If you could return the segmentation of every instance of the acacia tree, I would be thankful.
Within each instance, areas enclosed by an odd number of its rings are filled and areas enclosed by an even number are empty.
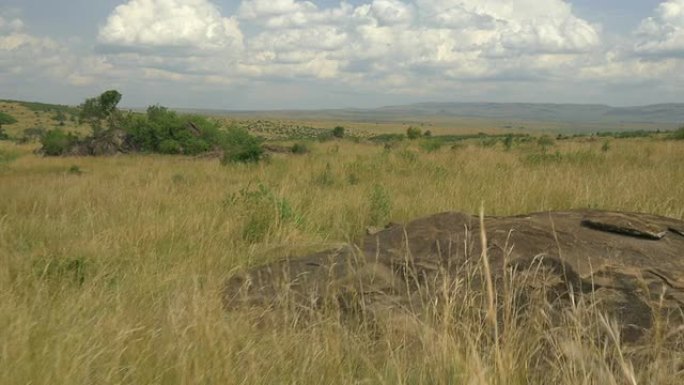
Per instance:
[[[10,115],[0,111],[0,140],[6,139],[9,137],[8,136],[4,131],[2,127],[3,124],[7,125],[8,124],[12,124],[17,123],[17,121],[14,117]]]
[[[122,94],[115,90],[109,90],[96,97],[87,99],[80,107],[81,112],[79,118],[81,123],[86,123],[90,125],[93,131],[94,136],[100,135],[104,130],[103,123],[106,123],[108,129],[115,128],[120,120],[121,116],[117,106],[121,99]]]

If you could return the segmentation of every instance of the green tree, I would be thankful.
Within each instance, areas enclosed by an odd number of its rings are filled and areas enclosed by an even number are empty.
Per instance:
[[[343,138],[345,134],[345,128],[341,126],[337,126],[333,129],[332,133],[333,137],[338,138]]]
[[[10,115],[0,111],[0,140],[4,140],[9,139],[9,136],[5,133],[3,127],[2,129],[2,125],[8,125],[12,124],[17,123],[17,121],[14,117]]]
[[[107,129],[111,129],[115,128],[122,118],[117,106],[121,99],[122,95],[117,90],[109,90],[96,97],[87,99],[80,107],[80,121],[90,125],[93,131],[93,136],[98,136],[104,131],[103,122],[107,124]]]
[[[409,127],[407,130],[406,134],[408,138],[408,139],[412,140],[420,138],[422,135],[422,133],[420,129],[415,127]]]

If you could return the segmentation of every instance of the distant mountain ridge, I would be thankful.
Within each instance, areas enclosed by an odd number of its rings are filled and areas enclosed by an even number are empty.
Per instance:
[[[684,104],[660,104],[631,107],[615,107],[597,104],[546,104],[524,103],[418,103],[409,105],[384,107],[374,110],[380,112],[398,113],[416,116],[434,115],[441,116],[484,118],[490,119],[563,122],[630,123],[655,123],[684,124]]]
[[[504,122],[550,122],[564,124],[606,125],[625,124],[634,124],[663,125],[670,128],[684,125],[684,103],[671,103],[624,107],[617,107],[600,104],[509,103],[478,102],[426,102],[412,104],[388,106],[376,108],[358,108],[283,110],[230,110],[187,108],[172,108],[180,112],[241,117],[252,117],[256,116],[298,119],[330,119],[346,121],[370,121],[399,122],[423,120],[430,118],[466,118],[489,119]],[[75,107],[42,103],[8,100],[2,101],[21,104],[33,110],[47,111],[68,110],[75,113]],[[145,108],[133,108],[134,111],[145,111]]]
[[[628,107],[616,107],[598,104],[488,103],[445,103],[429,102],[404,105],[399,105],[368,109],[360,108],[305,110],[236,111],[222,110],[183,110],[203,113],[238,116],[243,115],[258,115],[297,118],[310,118],[350,120],[355,121],[402,121],[409,118],[419,119],[429,117],[493,119],[503,121],[531,121],[565,123],[596,123],[600,124],[639,123],[678,125],[684,124],[684,103],[680,104],[675,103]]]

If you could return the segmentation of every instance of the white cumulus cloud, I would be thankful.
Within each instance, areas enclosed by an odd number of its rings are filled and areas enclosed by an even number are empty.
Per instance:
[[[0,14],[0,85],[5,81],[15,83],[20,79],[24,79],[28,83],[40,83],[46,81],[53,81],[59,84],[64,84],[80,86],[92,83],[96,79],[113,68],[102,58],[95,56],[81,56],[74,54],[69,46],[50,37],[35,35],[28,29],[20,18],[10,18]]]
[[[565,55],[566,61],[591,51],[601,44],[598,29],[574,14],[570,5],[562,0],[372,0],[356,5],[343,1],[333,6],[324,7],[313,1],[295,0],[242,0],[235,15],[225,17],[211,0],[130,0],[115,9],[99,32],[99,42],[118,49],[114,52],[137,53],[140,64],[167,71],[184,73],[209,73],[213,76],[238,77],[309,77],[331,79],[342,82],[386,81],[391,84],[406,83],[429,75],[457,79],[511,77],[518,70],[528,71],[520,77],[529,77],[529,72],[559,65],[544,55]],[[203,55],[212,59],[194,59]],[[176,61],[162,59],[176,56]],[[167,62],[177,63],[172,69]]]
[[[21,19],[15,18],[9,19],[11,18],[6,18],[0,15],[0,33],[16,32],[23,29],[24,25]]]
[[[232,17],[228,18],[222,16],[218,8],[208,0],[131,0],[126,3],[118,6],[108,18],[105,25],[100,29],[98,38],[100,42],[122,48],[144,49],[159,47],[195,50],[241,50],[243,43],[243,36],[236,19]]]
[[[540,76],[552,68],[565,69],[575,58],[600,48],[601,38],[598,28],[576,16],[567,2],[560,0],[374,0],[354,6],[345,2],[333,7],[322,7],[310,1],[282,0],[243,0],[237,15],[256,32],[246,37],[248,52],[241,64],[252,74],[291,77],[312,71],[309,75],[354,82],[374,81],[383,84],[427,84],[423,80],[432,76],[436,81],[450,79],[506,78]],[[550,55],[563,56],[563,60],[554,60]]]
[[[642,54],[669,56],[684,56],[684,0],[668,0],[658,5],[653,16],[643,20],[636,32],[638,40],[635,47],[636,52]]]

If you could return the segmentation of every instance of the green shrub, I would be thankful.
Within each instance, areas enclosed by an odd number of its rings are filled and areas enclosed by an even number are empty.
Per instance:
[[[216,147],[221,147],[225,139],[225,134],[219,130],[218,124],[198,115],[180,115],[161,106],[150,106],[145,115],[128,115],[124,120],[123,126],[127,134],[127,139],[133,149],[145,152],[157,152],[169,154],[178,154],[195,155],[209,151]],[[172,144],[174,141],[178,146]]]
[[[505,151],[510,151],[512,147],[514,140],[514,139],[513,135],[508,135],[503,138],[502,142],[504,146]]]
[[[68,172],[69,174],[76,175],[81,175],[83,172],[78,165],[73,165],[69,168]]]
[[[496,146],[499,141],[498,138],[494,137],[484,136],[479,141],[479,145],[482,147],[488,148]]]
[[[2,125],[8,124],[7,125],[18,123],[17,122],[17,120],[12,116],[1,111],[0,112],[0,140],[5,140],[9,139],[9,137],[4,131],[2,127]]]
[[[241,235],[244,240],[251,243],[261,242],[271,233],[280,226],[287,223],[298,225],[303,221],[302,217],[296,214],[292,206],[288,200],[275,194],[266,186],[260,183],[255,189],[250,187],[244,188],[237,193],[232,194],[226,199],[225,204],[233,209],[243,208],[247,210],[246,217],[242,230]]]
[[[425,151],[425,152],[430,153],[437,151],[442,148],[443,142],[437,140],[425,140],[420,143],[421,148]]]
[[[159,145],[158,151],[163,154],[179,154],[183,151],[180,145],[176,140],[170,139],[164,139]]]
[[[345,135],[345,128],[341,126],[336,126],[332,131],[332,136],[336,138],[343,138]]]
[[[420,138],[422,135],[422,133],[420,129],[415,127],[409,127],[406,132],[406,137],[407,135],[408,139],[412,140]]]
[[[602,145],[601,150],[603,152],[608,152],[610,148],[610,143],[609,141],[605,141]]]
[[[228,129],[223,146],[224,152],[222,163],[225,164],[240,162],[244,163],[257,162],[261,160],[264,156],[264,151],[261,145],[262,139],[252,135],[247,130],[237,127],[232,127]]]
[[[187,155],[196,155],[207,152],[211,150],[211,146],[205,140],[197,138],[191,138],[184,143],[183,148],[183,153]]]
[[[645,130],[635,130],[633,131],[624,131],[612,132],[608,131],[604,132],[597,132],[594,134],[598,137],[611,137],[616,139],[637,138],[644,138],[653,136],[654,132]]]
[[[541,148],[542,152],[542,153],[546,153],[549,147],[553,146],[554,145],[554,141],[550,136],[546,135],[543,135],[537,139],[537,145]]]
[[[683,126],[671,133],[671,138],[677,140],[684,140],[684,126]]]
[[[72,146],[78,142],[78,138],[70,133],[66,133],[60,129],[55,129],[47,132],[41,139],[42,149],[45,155],[52,156],[59,156],[65,154]]]

